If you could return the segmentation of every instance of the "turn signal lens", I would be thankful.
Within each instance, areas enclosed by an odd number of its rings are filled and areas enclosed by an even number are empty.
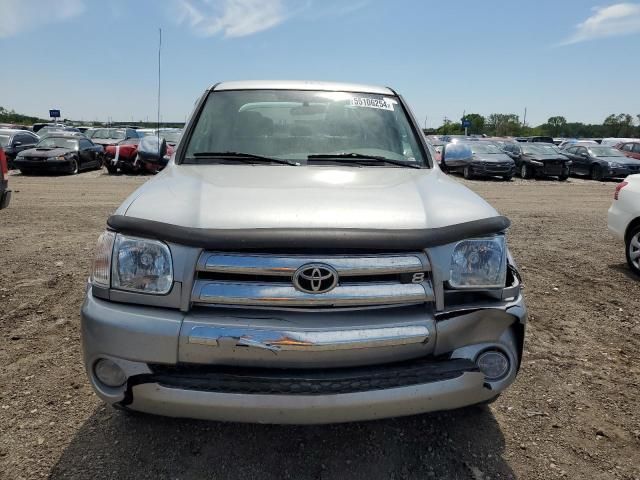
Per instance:
[[[105,288],[110,288],[110,281],[111,261],[115,235],[115,232],[106,231],[101,234],[98,240],[93,266],[93,270],[91,278],[91,283],[94,285]]]

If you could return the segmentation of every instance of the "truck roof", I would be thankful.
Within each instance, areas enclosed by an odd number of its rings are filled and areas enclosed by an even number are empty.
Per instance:
[[[367,85],[346,83],[330,82],[308,81],[274,80],[250,80],[248,81],[234,81],[222,82],[211,86],[209,90],[213,91],[236,90],[309,90],[332,91],[342,91],[390,95],[396,95],[389,87],[384,87]]]

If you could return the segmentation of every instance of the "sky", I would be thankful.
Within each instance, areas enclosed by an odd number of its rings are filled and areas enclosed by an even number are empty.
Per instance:
[[[438,127],[445,117],[458,121],[464,113],[514,113],[522,116],[527,107],[527,125],[538,125],[554,115],[563,115],[569,120],[600,124],[609,113],[640,114],[640,2],[610,2],[583,0],[460,0],[456,2],[423,0],[0,0],[0,50],[4,59],[0,83],[0,106],[46,119],[49,108],[59,108],[65,118],[89,121],[110,119],[121,121],[155,119],[157,112],[158,28],[162,28],[161,120],[183,122],[206,87],[223,80],[268,79],[322,80],[391,86],[405,97],[422,126]]]

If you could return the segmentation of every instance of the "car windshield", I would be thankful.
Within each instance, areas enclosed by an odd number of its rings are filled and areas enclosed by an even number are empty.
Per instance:
[[[538,147],[543,151],[548,154],[553,154],[560,153],[559,149],[554,145],[545,145],[539,144]]]
[[[536,145],[522,144],[522,152],[525,154],[546,154],[549,153],[545,151],[538,145]]]
[[[483,143],[477,142],[479,143],[475,143],[469,144],[473,154],[499,154],[503,153],[495,145],[487,143]]]
[[[51,136],[53,137],[48,137],[40,141],[36,146],[36,148],[57,148],[76,149],[78,145],[77,140],[61,137],[55,137]]]
[[[200,163],[208,152],[218,154],[229,152],[242,153],[274,159],[305,164],[309,161],[329,162],[333,159],[342,163],[358,164],[368,159],[382,163],[386,160],[413,166],[426,165],[422,148],[404,109],[396,97],[369,93],[357,93],[337,91],[261,90],[215,91],[209,94],[186,149],[184,163]]]
[[[2,147],[6,147],[9,143],[9,141],[11,137],[7,135],[0,135],[0,146]]]
[[[589,147],[590,154],[594,157],[624,157],[623,153],[611,147],[604,147],[601,146],[597,147]]]
[[[126,133],[124,129],[112,129],[109,128],[105,129],[97,129],[91,138],[96,139],[111,139],[120,140],[126,138]]]

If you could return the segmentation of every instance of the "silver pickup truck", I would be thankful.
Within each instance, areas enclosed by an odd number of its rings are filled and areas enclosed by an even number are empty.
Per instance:
[[[393,89],[351,84],[279,81],[222,82],[207,89],[196,105],[179,144],[166,169],[135,191],[110,218],[98,242],[94,265],[81,314],[85,366],[92,386],[102,400],[119,408],[171,416],[231,421],[299,424],[354,421],[450,409],[491,401],[513,382],[521,364],[526,318],[519,274],[505,242],[509,222],[481,198],[441,172],[405,101]]]

